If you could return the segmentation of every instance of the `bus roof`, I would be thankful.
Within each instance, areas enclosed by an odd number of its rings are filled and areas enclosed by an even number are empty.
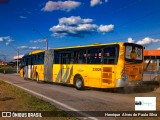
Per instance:
[[[54,50],[60,50],[67,49],[78,48],[82,48],[89,47],[98,46],[111,45],[120,44],[121,45],[125,43],[128,43],[126,42],[114,42],[110,43],[102,43],[104,44],[97,43],[86,45],[72,46],[67,47],[55,48],[51,49]],[[35,50],[33,51],[28,53],[28,55],[40,53],[46,51],[44,50]],[[134,44],[133,42],[132,44]],[[27,55],[27,54],[26,53],[26,55]]]
[[[40,53],[46,51],[44,50],[36,50],[32,51],[28,53],[29,55],[34,54]]]
[[[97,43],[86,45],[72,46],[60,48],[56,48],[53,50],[60,50],[65,49],[78,48],[90,47],[95,46],[101,46],[108,45],[121,44],[126,43],[124,42],[114,42],[112,43],[105,43],[103,44]]]

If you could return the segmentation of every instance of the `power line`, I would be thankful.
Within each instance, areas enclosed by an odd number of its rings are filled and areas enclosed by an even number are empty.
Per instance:
[[[45,37],[41,32],[34,28],[33,27],[33,31],[37,32],[39,35],[45,39],[46,39],[46,50],[48,50],[48,36]]]

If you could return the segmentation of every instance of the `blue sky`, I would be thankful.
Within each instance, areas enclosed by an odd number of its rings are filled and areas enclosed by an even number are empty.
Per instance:
[[[48,36],[49,44],[49,48],[65,47],[66,46],[81,45],[97,43],[104,43],[115,42],[119,41],[132,42],[144,45],[148,49],[156,49],[160,48],[160,7],[159,9],[160,1],[158,0],[60,0],[62,1],[56,0],[0,0],[0,56],[5,54],[9,62],[16,53],[16,48],[19,48],[21,54],[26,53],[34,49],[45,49],[45,37]]]

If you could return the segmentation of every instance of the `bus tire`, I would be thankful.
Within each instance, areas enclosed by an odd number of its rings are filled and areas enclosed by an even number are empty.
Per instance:
[[[84,83],[83,78],[79,75],[77,76],[76,76],[74,80],[74,84],[77,90],[84,90]]]
[[[36,75],[36,82],[39,83],[39,77],[37,72]]]

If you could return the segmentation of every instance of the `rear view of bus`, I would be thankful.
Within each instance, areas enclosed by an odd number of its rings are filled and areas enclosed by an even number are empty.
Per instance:
[[[139,85],[142,81],[143,75],[143,46],[131,43],[123,43],[125,44],[121,45],[119,53],[119,59],[118,64],[119,62],[120,71],[118,71],[122,73],[120,73],[121,77],[122,78],[118,79],[117,78],[116,87],[135,86]]]

